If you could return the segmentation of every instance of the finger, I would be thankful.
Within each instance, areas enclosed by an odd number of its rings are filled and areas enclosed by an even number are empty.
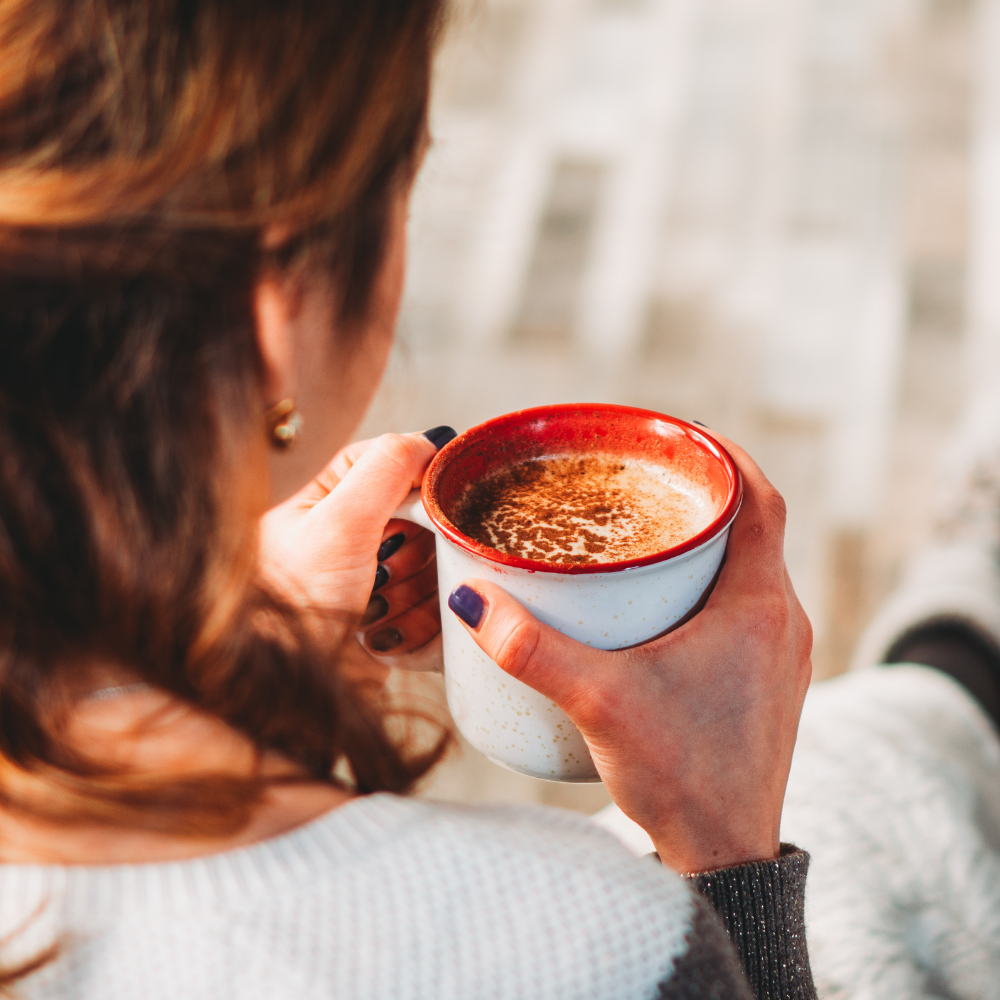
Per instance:
[[[385,586],[372,594],[361,622],[361,630],[369,632],[384,627],[385,623],[398,616],[424,601],[427,597],[437,592],[437,565],[428,565],[420,572],[397,584]]]
[[[783,587],[784,571],[784,536],[786,511],[784,499],[745,450],[721,435],[703,431],[726,448],[740,471],[744,489],[741,507],[730,531],[726,554],[726,561],[712,600],[724,597],[729,589],[734,587],[742,591],[756,587]]]
[[[324,471],[330,482],[330,491],[341,481],[360,457],[377,439],[366,439],[361,441],[349,444],[340,450]],[[456,435],[456,431],[448,426],[442,425],[419,433],[420,436],[430,441],[438,450],[451,441]],[[419,432],[410,432],[411,435]],[[419,486],[419,482],[413,485]]]
[[[599,672],[606,674],[610,663],[610,654],[590,648],[541,623],[523,606],[499,587],[481,580],[472,580],[461,584],[449,597],[448,606],[462,622],[480,648],[506,672],[551,699],[570,714],[596,690],[595,679]]]
[[[443,672],[443,646],[441,634],[439,631],[431,640],[422,646],[406,653],[397,655],[389,654],[372,654],[360,646],[361,651],[369,661],[385,668],[392,668],[412,672]]]
[[[337,453],[327,467],[331,475],[337,479],[333,486],[341,480],[360,457],[373,443],[377,439],[366,439],[348,444]]]
[[[309,482],[294,498],[298,505],[310,508],[320,501],[336,488],[364,452],[379,439],[373,438],[350,443],[338,451],[333,458],[314,479]]]
[[[378,562],[383,572],[377,573],[377,590],[401,582],[420,572],[434,560],[435,552],[435,536],[430,532],[410,522],[396,520],[390,521],[378,552]]]
[[[797,596],[786,568],[784,574],[784,582],[797,639],[796,654],[799,661],[805,664],[803,675],[804,684],[803,691],[803,698],[812,676],[812,665],[811,658],[813,647],[813,628],[810,620]]]
[[[370,550],[374,555],[382,539],[383,530],[393,513],[414,486],[419,484],[424,471],[437,451],[436,446],[421,434],[386,434],[376,439],[362,452],[331,493],[314,506],[310,514],[317,518],[329,517],[336,521],[338,531],[343,537],[352,539],[352,548],[358,551]]]
[[[367,439],[349,444],[337,452],[332,460],[321,470],[319,474],[297,493],[292,500],[297,506],[310,509],[332,492],[364,451],[372,444],[375,439]]]
[[[382,623],[376,629],[358,634],[367,650],[376,655],[402,655],[418,649],[435,637],[440,630],[440,621],[438,596],[436,589],[422,602],[410,608],[402,615]]]

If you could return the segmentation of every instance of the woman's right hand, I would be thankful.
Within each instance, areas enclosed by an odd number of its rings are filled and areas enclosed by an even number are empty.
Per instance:
[[[784,501],[747,454],[722,438],[744,476],[744,501],[731,530],[725,564],[705,608],[680,628],[649,644],[622,651],[598,651],[545,626],[499,587],[479,579],[464,582],[482,598],[482,614],[474,627],[465,624],[474,639],[504,670],[558,703],[582,732],[601,777],[621,810],[648,832],[663,862],[683,872],[703,871],[778,856],[781,809],[802,704],[810,678],[811,627],[792,588],[783,561]],[[462,606],[476,610],[476,596],[462,593]]]
[[[269,511],[261,521],[261,562],[266,579],[293,601],[325,611],[345,613],[360,620],[359,635],[366,651],[385,664],[425,669],[438,663],[441,656],[431,645],[440,632],[434,536],[414,523],[392,518],[393,512],[420,481],[438,446],[424,434],[387,434],[375,439],[353,443],[340,450],[315,479],[288,500]]]

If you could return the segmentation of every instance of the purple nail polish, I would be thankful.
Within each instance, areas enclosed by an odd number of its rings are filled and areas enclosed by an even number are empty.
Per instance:
[[[422,432],[422,435],[434,445],[439,450],[456,437],[457,433],[453,428],[447,425],[442,425]]]
[[[463,584],[457,587],[448,598],[448,607],[465,623],[473,629],[477,628],[481,620],[484,609],[484,602],[482,597],[473,589]]]
[[[383,565],[378,565],[376,572],[372,591],[376,591],[385,585],[389,579],[389,574],[387,569]]]
[[[389,610],[389,606],[385,597],[379,594],[374,594],[370,600],[360,623],[362,627],[372,624],[387,615]]]
[[[402,634],[396,628],[386,628],[372,634],[369,640],[372,649],[377,652],[389,652],[399,646],[403,640]]]
[[[406,539],[405,533],[398,533],[388,538],[381,543],[377,553],[377,561],[381,563],[389,558],[402,547]]]

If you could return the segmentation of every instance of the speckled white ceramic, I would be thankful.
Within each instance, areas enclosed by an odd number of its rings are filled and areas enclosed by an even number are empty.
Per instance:
[[[495,582],[531,610],[540,620],[579,641],[600,649],[617,649],[642,643],[668,630],[694,608],[714,578],[724,554],[729,532],[729,525],[698,548],[659,563],[612,572],[581,575],[539,572],[504,566],[463,549],[439,534],[436,539],[447,700],[457,727],[473,746],[496,763],[533,777],[570,782],[600,781],[581,733],[555,703],[509,675],[483,653],[447,605],[448,595],[464,580],[479,578]],[[398,515],[435,530],[416,493]]]
[[[550,407],[508,415],[467,432],[442,451],[435,463],[445,465],[470,447],[462,441],[470,437],[490,443],[506,421],[540,428],[550,418],[560,420],[563,434],[567,418],[595,419],[595,411],[601,427],[638,418],[671,449],[684,435],[685,447],[700,447],[699,460],[725,465],[730,484],[727,502],[720,505],[719,517],[689,544],[640,561],[641,565],[620,565],[601,572],[599,566],[548,571],[544,564],[512,565],[527,562],[497,553],[460,535],[442,516],[440,506],[436,518],[427,512],[427,493],[443,473],[432,468],[424,487],[424,502],[415,490],[396,514],[435,531],[447,699],[456,724],[467,740],[493,761],[518,772],[544,779],[578,783],[600,780],[582,735],[558,705],[504,672],[483,653],[447,605],[448,596],[462,581],[479,578],[497,583],[545,623],[574,639],[600,649],[618,649],[640,644],[666,632],[696,608],[719,569],[740,500],[739,477],[730,457],[696,428],[674,418],[628,408],[582,404],[578,408]]]

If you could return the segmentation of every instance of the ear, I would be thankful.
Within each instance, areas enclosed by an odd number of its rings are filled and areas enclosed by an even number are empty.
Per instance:
[[[264,365],[264,398],[270,404],[289,397],[294,398],[297,386],[295,320],[299,310],[298,296],[293,293],[290,283],[272,275],[260,278],[254,289],[254,311],[257,341]]]

